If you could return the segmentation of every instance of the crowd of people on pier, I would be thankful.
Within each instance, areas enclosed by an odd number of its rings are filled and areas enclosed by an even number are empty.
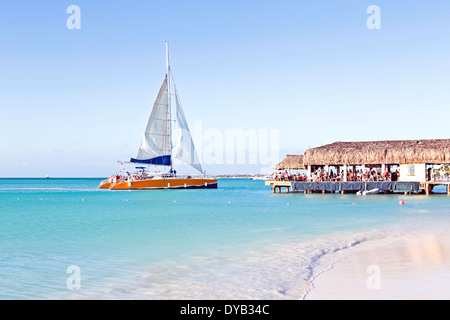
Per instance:
[[[332,171],[328,172],[320,169],[311,172],[310,179],[305,173],[297,174],[288,173],[285,169],[284,172],[274,172],[272,178],[275,181],[293,181],[324,182],[329,181],[333,182],[348,181],[397,181],[399,174],[398,170],[391,172],[385,169],[381,173],[375,168],[366,168],[363,172],[362,168],[354,171],[350,169],[345,172],[343,170],[338,173]]]

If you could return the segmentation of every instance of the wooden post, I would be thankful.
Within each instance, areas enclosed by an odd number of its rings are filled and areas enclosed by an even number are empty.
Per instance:
[[[449,195],[450,197],[450,183],[448,184],[447,185],[447,195]]]

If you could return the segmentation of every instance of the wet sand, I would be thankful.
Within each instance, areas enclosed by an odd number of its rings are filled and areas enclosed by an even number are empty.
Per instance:
[[[304,298],[308,300],[435,300],[450,299],[450,233],[422,236],[407,240],[397,240],[389,244],[385,244],[378,247],[362,251],[350,256],[346,259],[335,263],[332,269],[321,274],[314,279],[314,287]]]

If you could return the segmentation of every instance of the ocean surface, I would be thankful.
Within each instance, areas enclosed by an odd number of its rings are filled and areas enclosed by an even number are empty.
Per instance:
[[[394,239],[430,233],[448,232],[450,225],[450,198],[445,194],[431,195],[380,195],[360,196],[349,194],[273,194],[264,182],[247,179],[219,179],[219,189],[195,190],[114,191],[97,189],[100,179],[0,179],[0,299],[301,299],[312,288],[315,277],[329,268],[336,262],[359,250]]]

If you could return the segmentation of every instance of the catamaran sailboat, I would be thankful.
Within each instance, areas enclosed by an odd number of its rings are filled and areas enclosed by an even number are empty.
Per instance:
[[[136,158],[132,158],[127,163],[135,165],[139,165],[134,173],[116,174],[101,182],[98,188],[114,190],[140,190],[163,189],[204,188],[217,188],[217,180],[205,177],[194,146],[193,142],[174,82],[173,90],[176,112],[176,119],[172,119],[171,104],[171,83],[168,46],[166,41],[166,61],[167,69],[165,77],[155,102]],[[178,176],[173,167],[173,158],[181,160],[200,172],[203,176],[195,178],[191,176]],[[163,166],[170,169],[167,173],[153,173],[148,170],[149,166]],[[177,137],[176,146],[173,145],[172,122],[177,122]]]

